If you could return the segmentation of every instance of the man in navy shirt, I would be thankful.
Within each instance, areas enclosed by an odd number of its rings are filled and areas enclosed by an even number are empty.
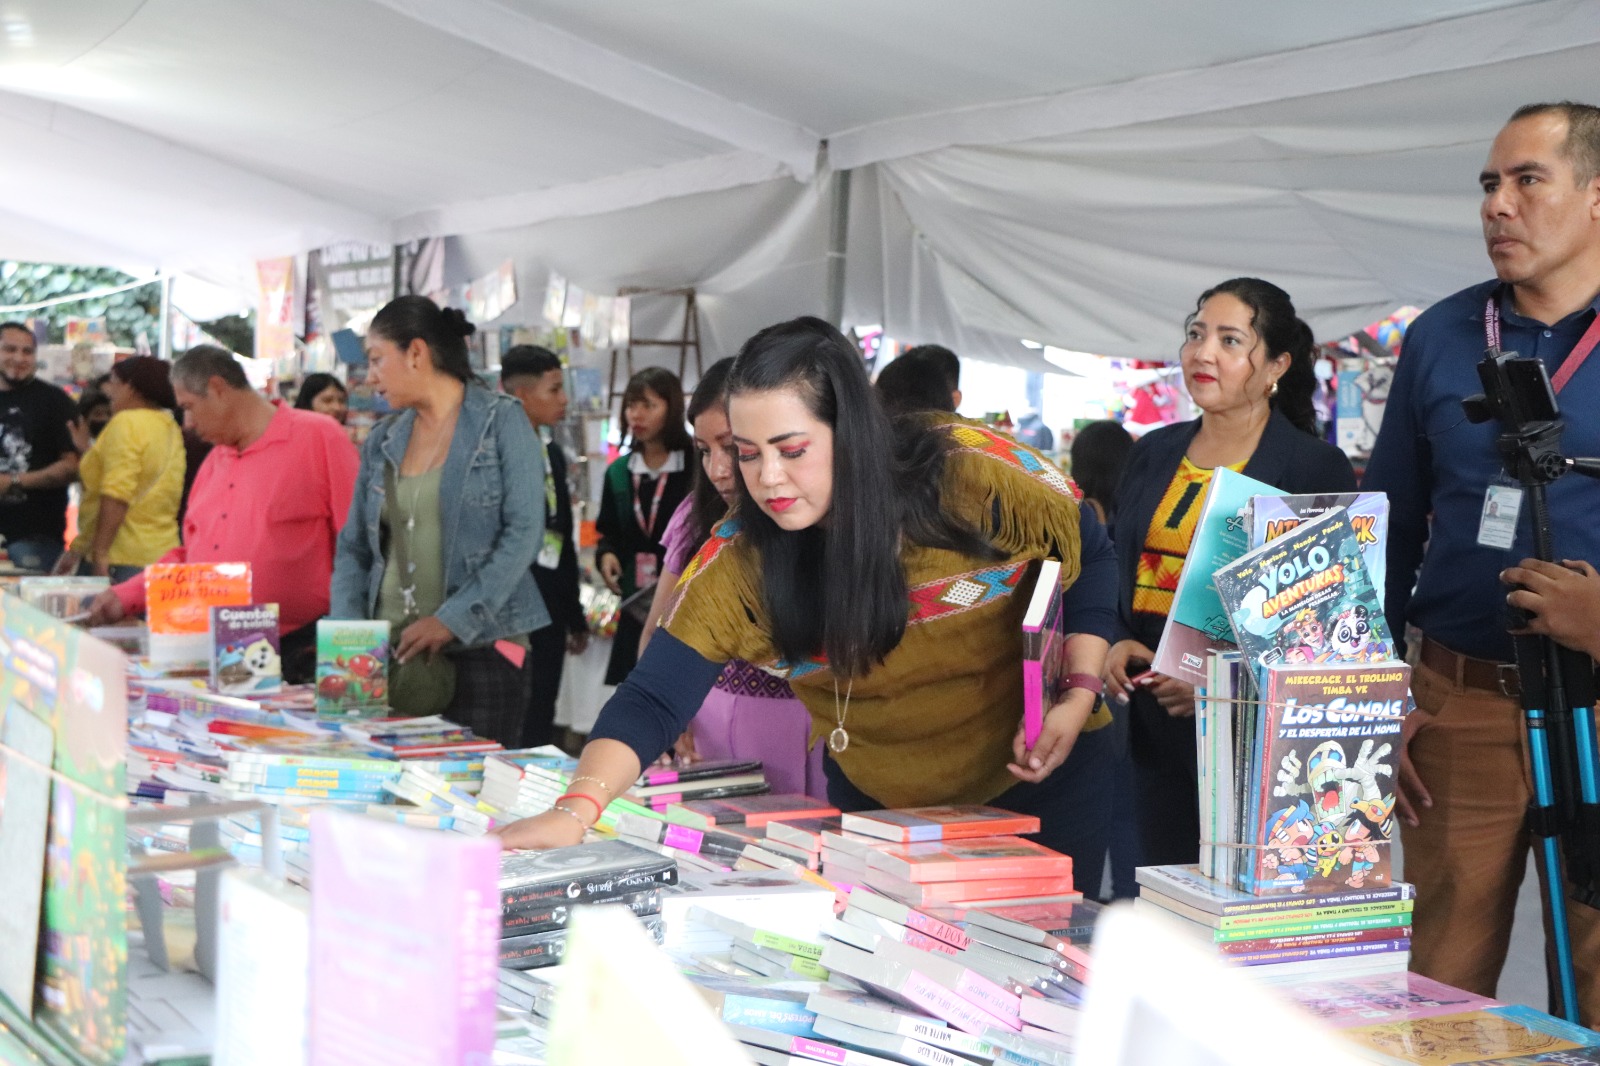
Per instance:
[[[1521,709],[1501,683],[1516,691],[1501,572],[1533,553],[1525,514],[1510,545],[1494,537],[1517,498],[1494,447],[1498,426],[1466,423],[1459,401],[1482,390],[1475,367],[1497,322],[1501,349],[1540,359],[1559,386],[1558,401],[1568,416],[1563,451],[1574,456],[1600,456],[1600,356],[1583,359],[1600,306],[1600,109],[1574,103],[1520,108],[1495,139],[1481,177],[1483,233],[1498,280],[1475,285],[1430,307],[1409,329],[1363,489],[1389,493],[1391,510],[1386,609],[1393,630],[1420,630],[1409,650],[1417,710],[1407,718],[1397,806],[1404,823],[1405,874],[1417,887],[1411,968],[1439,980],[1488,996],[1495,994],[1531,842],[1523,821],[1531,790]],[[1549,489],[1557,559],[1600,559],[1600,482],[1572,475]],[[1600,1023],[1600,912],[1574,903],[1569,911],[1584,1022]]]

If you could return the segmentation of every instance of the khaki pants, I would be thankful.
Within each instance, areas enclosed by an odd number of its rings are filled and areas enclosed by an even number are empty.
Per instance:
[[[1410,748],[1414,764],[1433,801],[1432,808],[1418,808],[1419,827],[1403,826],[1404,876],[1417,887],[1411,969],[1434,979],[1481,995],[1494,996],[1508,949],[1517,897],[1533,842],[1523,823],[1532,791],[1522,710],[1518,702],[1499,693],[1471,688],[1418,662],[1413,670],[1413,691],[1418,707],[1437,716],[1417,733]],[[1600,911],[1568,901],[1569,925],[1582,1019],[1587,1026],[1600,1026]],[[1544,923],[1548,943],[1549,915]]]

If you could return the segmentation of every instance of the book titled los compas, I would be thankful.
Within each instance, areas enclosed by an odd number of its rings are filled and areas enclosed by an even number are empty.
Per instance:
[[[278,692],[282,687],[279,612],[278,604],[258,604],[246,606],[214,606],[209,609],[210,671],[211,686],[220,694],[233,696],[250,696]]]
[[[906,843],[976,837],[1038,833],[1040,825],[1039,818],[981,805],[940,805],[842,814],[841,821],[843,830],[886,840]]]
[[[1319,894],[1386,886],[1391,880],[1391,845],[1398,757],[1409,692],[1410,667],[1401,662],[1389,661],[1300,667],[1278,665],[1267,668],[1259,772],[1249,798],[1255,861],[1240,887],[1258,894],[1281,892]]]

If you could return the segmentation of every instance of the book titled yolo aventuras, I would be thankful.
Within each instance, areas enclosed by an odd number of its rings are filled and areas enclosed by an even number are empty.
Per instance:
[[[1252,677],[1259,679],[1258,669],[1278,663],[1308,665],[1329,662],[1374,662],[1393,656],[1393,641],[1383,615],[1381,590],[1375,586],[1363,560],[1361,537],[1344,508],[1337,508],[1250,552],[1215,572],[1215,582]]]

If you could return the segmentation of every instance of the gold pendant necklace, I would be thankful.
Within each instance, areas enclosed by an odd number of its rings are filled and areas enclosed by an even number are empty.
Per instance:
[[[829,749],[836,754],[842,753],[847,749],[849,742],[849,735],[845,728],[845,722],[853,689],[853,676],[847,687],[842,709],[841,710],[836,678],[833,685],[835,701],[836,721],[836,728],[829,734],[828,741]]]

